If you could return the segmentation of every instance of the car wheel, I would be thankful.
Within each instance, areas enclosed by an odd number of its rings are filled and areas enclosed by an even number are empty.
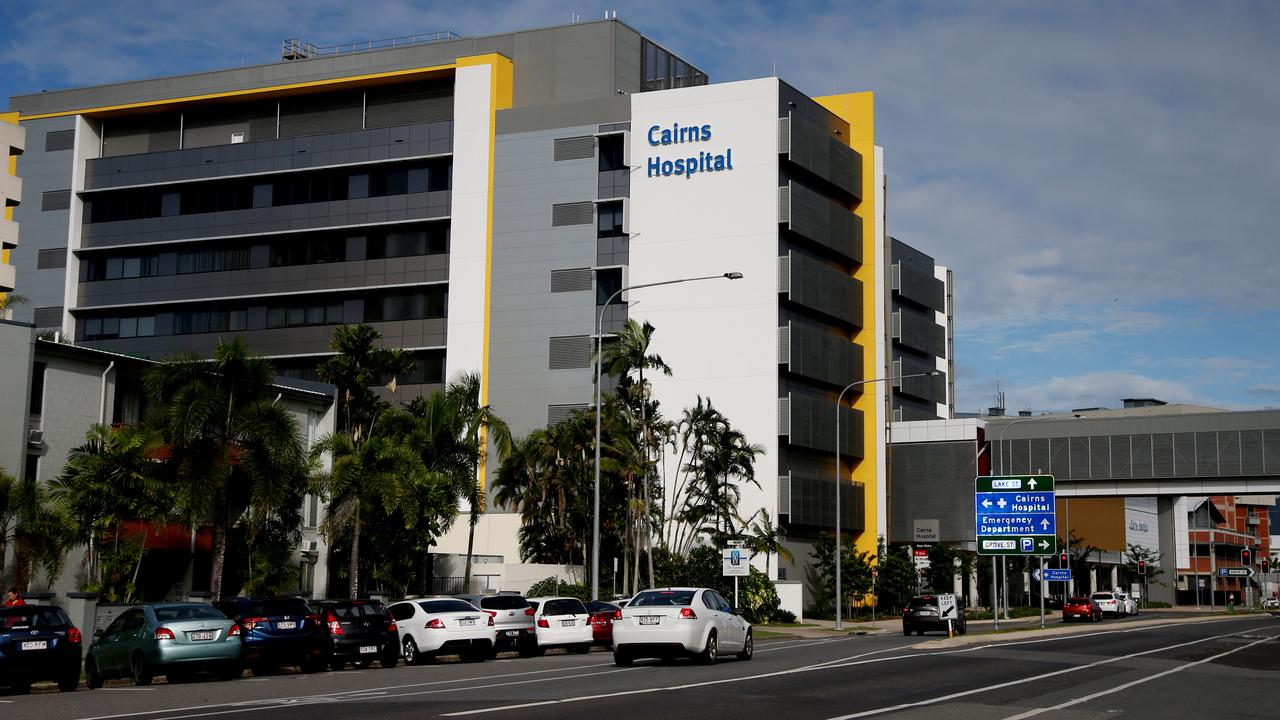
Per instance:
[[[618,667],[630,667],[633,663],[633,659],[629,652],[616,648],[615,648],[613,653],[615,665]]]
[[[342,659],[338,658],[330,659],[329,665],[330,669],[335,672],[339,672],[345,669],[346,661]]]
[[[373,661],[372,659],[361,659],[363,660],[353,661],[352,665],[356,668],[361,669],[366,669],[370,667]]]
[[[144,657],[139,653],[135,653],[132,660],[132,676],[136,686],[144,686],[149,685],[152,681],[154,676],[152,670],[147,667]]]
[[[243,673],[243,669],[239,661],[230,661],[217,671],[216,676],[219,680],[228,681],[240,678]]]
[[[264,660],[259,660],[252,665],[251,671],[254,676],[268,676],[276,674],[279,669],[279,665],[275,662]]]
[[[78,666],[65,674],[58,682],[58,687],[61,692],[68,692],[75,691],[79,686],[79,669]]]
[[[718,657],[718,643],[717,636],[714,630],[708,636],[705,648],[699,655],[698,659],[702,664],[711,665],[715,663]]]
[[[400,658],[399,654],[394,652],[394,647],[392,647],[380,657],[379,662],[382,668],[395,668],[397,665]]]
[[[403,642],[403,647],[402,656],[405,661],[406,665],[416,665],[422,662],[422,658],[415,641],[412,637],[406,637]]]
[[[915,632],[917,636],[923,636],[925,630],[921,629],[916,629]]]
[[[745,639],[743,649],[737,656],[739,660],[748,661],[752,659],[754,650],[753,635],[752,631],[748,630]]]
[[[28,675],[23,674],[13,677],[10,683],[10,689],[14,694],[23,695],[29,694],[31,689],[32,681]]]
[[[537,651],[539,649],[532,643],[521,643],[518,648],[518,656],[521,658],[531,658],[539,654]]]
[[[102,687],[104,683],[104,678],[99,671],[95,659],[91,657],[86,662],[85,668],[86,676],[86,685],[88,689],[97,689]]]
[[[910,636],[911,632],[911,630],[908,626],[904,625],[903,628],[903,635],[906,636]]]
[[[586,654],[590,652],[591,648],[591,643],[585,643],[576,645],[570,647],[570,652],[578,654]]]

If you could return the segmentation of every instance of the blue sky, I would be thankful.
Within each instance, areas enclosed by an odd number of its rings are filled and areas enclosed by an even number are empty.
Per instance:
[[[992,404],[998,376],[1011,410],[1051,411],[1090,406],[1118,407],[1123,397],[1144,397],[1238,409],[1280,406],[1277,352],[1280,348],[1280,238],[1272,215],[1280,205],[1280,4],[1272,2],[759,2],[412,2],[391,0],[181,3],[148,1],[22,0],[0,4],[0,95],[277,61],[280,41],[293,36],[321,45],[443,30],[476,35],[600,18],[606,9],[709,72],[714,82],[777,74],[810,94],[876,90],[878,135],[889,173],[889,232],[955,270],[958,410],[974,411]]]

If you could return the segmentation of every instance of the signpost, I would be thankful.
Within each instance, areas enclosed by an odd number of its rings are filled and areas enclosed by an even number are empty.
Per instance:
[[[953,637],[953,624],[954,620],[958,619],[957,606],[957,600],[955,594],[941,594],[937,596],[938,598],[938,605],[940,617],[947,620],[948,628],[948,637]]]
[[[1252,578],[1256,574],[1253,568],[1249,567],[1226,567],[1222,568],[1218,568],[1218,577],[1239,577]]]
[[[915,519],[913,526],[914,530],[913,539],[915,543],[925,543],[930,544],[939,542],[939,521],[936,519]]]
[[[739,605],[739,593],[738,582],[739,577],[749,576],[750,572],[749,556],[743,549],[744,542],[739,540],[732,540],[728,542],[732,547],[722,549],[722,577],[734,577],[734,602],[735,612]]]
[[[1071,579],[1071,572],[1069,568],[1046,568],[1033,571],[1033,576],[1037,581],[1052,582],[1069,582]]]
[[[1057,553],[1056,504],[1053,475],[1011,475],[1006,476],[978,476],[975,481],[975,516],[976,546],[979,555],[993,557],[993,618],[997,616],[996,582],[994,570],[994,556],[1039,557],[1042,572],[1044,556]],[[1041,627],[1045,627],[1044,592],[1040,591],[1041,609]]]

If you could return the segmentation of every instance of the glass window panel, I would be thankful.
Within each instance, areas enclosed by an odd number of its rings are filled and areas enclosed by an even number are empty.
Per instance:
[[[306,324],[322,324],[324,321],[324,310],[323,306],[312,307],[306,308]]]
[[[119,327],[119,317],[108,317],[103,319],[103,335],[109,337],[114,337],[118,335]]]
[[[268,309],[267,318],[267,328],[277,328],[285,326],[286,318],[286,309],[277,307]]]
[[[141,266],[142,268],[141,258],[135,257],[123,259],[123,266],[122,277],[127,278],[135,278],[141,276]]]
[[[131,317],[129,318],[120,318],[119,325],[118,336],[124,338],[135,337],[137,333],[137,317]]]
[[[260,208],[271,207],[273,201],[274,185],[271,183],[258,183],[253,186],[253,193],[252,208]]]
[[[228,329],[234,331],[241,331],[247,329],[247,310],[236,310],[229,313]]]
[[[106,262],[106,279],[118,279],[122,277],[123,259],[118,257],[116,258],[108,258]]]
[[[407,193],[407,171],[402,168],[389,170],[386,175],[386,195],[399,195]]]
[[[325,322],[331,324],[342,323],[343,307],[341,303],[327,305],[325,308]]]
[[[137,319],[137,336],[142,337],[149,337],[154,336],[155,316],[142,316]]]
[[[85,336],[88,338],[95,338],[101,335],[102,327],[102,318],[88,318],[85,323]]]
[[[407,175],[407,193],[418,193],[427,191],[428,187],[429,175],[428,170],[424,167],[415,167],[409,169]]]
[[[287,311],[287,324],[290,326],[299,326],[305,323],[306,315],[304,307],[290,307]]]
[[[348,179],[348,199],[354,199],[365,198],[369,197],[369,175],[361,173],[351,175]]]

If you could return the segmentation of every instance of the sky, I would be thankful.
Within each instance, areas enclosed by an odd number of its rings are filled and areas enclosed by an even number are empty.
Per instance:
[[[280,42],[293,36],[320,46],[445,30],[471,36],[603,18],[606,10],[709,73],[713,83],[775,74],[810,95],[876,91],[877,143],[886,149],[888,232],[954,270],[957,411],[974,412],[993,404],[998,383],[1010,412],[1120,406],[1123,398],[1142,397],[1232,409],[1280,408],[1280,233],[1274,217],[1280,202],[1280,2],[1050,2],[987,0],[980,2],[616,2],[333,0],[180,3],[155,0],[11,0],[0,5],[0,96],[278,61]]]

